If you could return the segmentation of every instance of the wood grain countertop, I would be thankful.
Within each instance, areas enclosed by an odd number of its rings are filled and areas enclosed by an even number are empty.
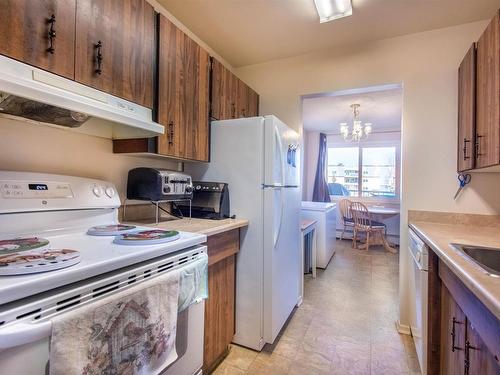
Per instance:
[[[475,263],[449,244],[451,243],[500,248],[500,231],[498,226],[487,226],[456,224],[448,224],[432,222],[418,221],[410,221],[409,225],[424,242],[432,249],[449,268],[480,301],[500,320],[500,278],[492,276],[486,273]]]
[[[248,226],[249,221],[245,219],[231,219],[215,220],[192,218],[185,218],[181,219],[176,219],[164,221],[161,221],[157,224],[152,221],[137,221],[129,224],[139,225],[152,227],[169,230],[173,230],[189,232],[202,234],[209,236],[225,232],[234,229],[236,229]]]

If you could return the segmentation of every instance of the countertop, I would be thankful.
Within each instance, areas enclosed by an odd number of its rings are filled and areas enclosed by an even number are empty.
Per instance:
[[[485,226],[453,224],[447,224],[431,222],[417,221],[410,221],[409,225],[417,234],[440,258],[450,269],[499,320],[500,318],[500,278],[491,276],[487,274],[477,265],[451,246],[450,243],[455,243],[491,247],[500,248],[500,231],[498,226]]]
[[[213,220],[193,218],[185,218],[181,219],[176,219],[164,221],[161,221],[157,224],[150,221],[139,221],[131,223],[132,224],[154,227],[162,229],[182,231],[202,234],[209,236],[217,234],[231,230],[248,226],[249,221],[245,219],[233,219]]]

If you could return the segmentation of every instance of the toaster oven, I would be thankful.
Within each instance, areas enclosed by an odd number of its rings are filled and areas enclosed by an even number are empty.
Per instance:
[[[132,169],[128,172],[127,191],[127,199],[138,200],[144,200],[156,202],[161,201],[184,200],[191,199],[193,195],[193,185],[191,177],[189,175],[179,172],[164,169],[140,167]]]

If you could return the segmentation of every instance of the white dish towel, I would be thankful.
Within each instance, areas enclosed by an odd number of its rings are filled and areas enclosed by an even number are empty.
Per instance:
[[[179,270],[174,270],[121,292],[53,318],[50,352],[50,375],[91,375],[110,374],[119,375],[146,374],[151,375],[158,374],[177,358],[175,346],[179,291]]]

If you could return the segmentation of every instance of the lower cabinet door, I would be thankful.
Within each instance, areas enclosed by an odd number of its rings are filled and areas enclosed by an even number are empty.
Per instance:
[[[471,323],[467,322],[465,346],[464,349],[464,366],[465,368],[464,375],[496,375],[500,374],[500,364],[495,358],[493,354],[491,354]]]
[[[208,272],[209,274],[208,284],[209,290],[209,297],[205,303],[205,322],[204,345],[204,363],[203,367],[204,371],[209,373],[220,361],[226,353],[234,335],[235,325],[234,315],[235,301],[235,263],[236,255],[231,255],[209,266]]]
[[[441,374],[446,375],[464,374],[464,357],[466,326],[466,317],[451,295],[447,288],[443,285],[441,291],[441,351],[440,355],[441,359]]]

